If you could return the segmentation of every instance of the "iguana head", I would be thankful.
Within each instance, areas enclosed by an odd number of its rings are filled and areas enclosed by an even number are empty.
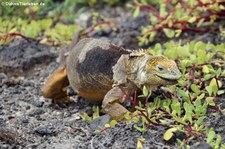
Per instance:
[[[169,85],[176,84],[178,79],[181,77],[181,74],[176,64],[173,60],[171,60],[164,56],[153,56],[155,57],[150,57],[147,61],[144,70],[144,74],[145,80],[144,84],[147,85]]]

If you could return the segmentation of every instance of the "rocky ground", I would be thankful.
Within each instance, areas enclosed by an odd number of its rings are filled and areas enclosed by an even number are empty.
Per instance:
[[[59,65],[56,61],[58,54],[58,48],[52,47],[34,42],[29,42],[23,39],[16,39],[8,45],[0,47],[0,148],[55,148],[59,149],[62,148],[99,149],[136,148],[137,139],[141,138],[145,138],[143,144],[144,148],[179,148],[175,142],[165,142],[162,138],[165,128],[161,127],[150,127],[146,133],[142,134],[133,128],[133,124],[127,125],[121,123],[103,132],[99,135],[95,135],[93,132],[99,122],[110,119],[107,115],[91,124],[88,123],[82,119],[80,113],[81,111],[90,112],[92,108],[93,104],[82,98],[75,95],[75,102],[67,105],[58,105],[54,104],[49,100],[45,100],[41,95],[40,89],[48,75]],[[124,47],[132,49],[138,48],[136,37],[140,35],[140,26],[147,24],[144,16],[134,19],[131,18],[129,12],[125,15],[119,13],[121,8],[116,8],[120,10],[111,10],[112,17],[116,18],[118,30],[116,33],[109,29],[89,35],[98,38],[108,38],[113,42]],[[205,34],[199,35],[193,33],[183,34],[181,38],[186,42],[192,40],[216,43],[220,43],[225,41],[223,37],[219,36],[219,32],[210,32]],[[225,136],[224,115],[212,115],[208,117],[208,124],[214,127],[219,134]],[[168,40],[162,35],[161,39],[155,41],[162,43]],[[204,143],[200,146],[204,148],[210,147]],[[177,137],[182,137],[182,134],[177,134]],[[223,137],[223,142],[225,142],[225,138]]]

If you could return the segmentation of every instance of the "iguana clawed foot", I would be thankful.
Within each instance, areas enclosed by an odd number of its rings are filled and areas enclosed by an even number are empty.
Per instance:
[[[105,96],[103,100],[102,107],[104,112],[108,114],[114,119],[118,120],[119,121],[123,119],[123,115],[127,113],[128,112],[129,112],[126,108],[121,105],[120,103],[123,102],[124,94],[120,88],[118,87],[113,87]]]

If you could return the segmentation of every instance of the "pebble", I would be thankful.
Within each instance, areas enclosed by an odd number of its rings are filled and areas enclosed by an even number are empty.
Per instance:
[[[34,109],[30,111],[28,115],[31,116],[40,115],[44,113],[44,110],[40,109]]]
[[[44,135],[52,135],[56,134],[56,129],[50,122],[49,124],[37,126],[35,129],[35,132],[38,133],[38,134],[43,136]]]
[[[43,101],[39,101],[38,99],[33,99],[35,100],[32,100],[31,104],[36,107],[43,107],[44,103]]]
[[[7,75],[4,73],[0,73],[0,82],[3,82],[1,81],[7,78]]]
[[[27,123],[25,124],[29,123],[29,118],[25,117],[23,117],[20,119],[22,123]]]

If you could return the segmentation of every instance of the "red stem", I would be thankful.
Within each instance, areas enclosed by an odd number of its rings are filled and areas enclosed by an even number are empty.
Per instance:
[[[129,100],[133,105],[134,106],[136,106],[136,102],[135,104],[134,100],[132,100],[132,99],[126,92],[122,87],[118,86],[117,86],[122,92],[126,97],[125,98]]]
[[[134,96],[134,101],[133,99],[134,106],[136,106],[137,98],[137,91],[135,91]]]
[[[187,21],[185,21],[173,20],[173,22],[172,27],[169,27],[169,28],[176,29],[180,29],[184,31],[204,32],[206,32],[208,31],[208,29],[202,30],[203,29],[193,28],[187,27],[187,24],[191,24]],[[199,0],[198,0],[198,4],[194,7],[192,7],[186,3],[182,5],[182,8],[185,9],[190,9],[188,15],[191,15],[194,10],[198,7],[207,7],[216,3],[216,1],[205,3],[203,3]],[[160,16],[158,11],[155,7],[151,5],[147,5],[150,10],[152,10],[155,17],[161,21],[163,21],[167,19],[176,12],[176,8],[174,8],[169,12],[168,13],[166,17],[162,17]],[[224,15],[225,13],[225,12],[213,12],[209,10],[207,11],[211,12],[210,14],[203,16],[201,16],[201,13],[203,12],[199,12],[200,17],[196,19],[193,23],[199,22],[202,19],[209,20],[209,17],[213,15]],[[153,32],[158,30],[162,30],[164,28],[168,28],[168,27],[167,23],[159,27],[156,27],[152,29],[151,29],[145,33],[145,38],[148,38],[149,35],[147,34],[146,33]],[[132,0],[133,3],[137,6],[141,8],[146,7],[146,5],[141,4],[136,1],[137,0]],[[168,0],[165,0],[166,5],[167,4],[172,1]],[[177,24],[181,24],[181,27],[176,27]]]
[[[220,113],[223,113],[221,112],[223,111],[218,108],[217,107],[208,105],[208,109],[209,108],[216,111]]]
[[[156,126],[162,126],[162,124],[159,124],[154,122],[149,119],[150,118],[146,116],[148,115],[145,115],[143,111],[139,110],[139,111],[142,115],[143,116],[145,117],[149,124],[152,124]]]
[[[146,104],[145,107],[146,105],[146,108],[147,117],[149,117],[148,106],[148,97],[147,96],[145,100]]]
[[[191,129],[185,128],[185,129],[187,132],[188,133],[192,135],[198,139],[199,141],[204,142],[205,142],[201,137],[196,134],[196,131],[195,131]]]
[[[217,77],[215,75],[214,79],[215,77],[217,88],[219,89],[220,88],[219,85]]]
[[[149,13],[151,9],[152,12],[153,10],[153,14],[159,19],[161,19],[161,18],[158,11],[155,7],[150,4],[144,5],[140,3],[135,0],[132,0],[132,1],[135,5],[135,6],[139,7],[145,11]]]
[[[28,37],[19,33],[11,33],[7,34],[5,36],[1,37],[0,36],[0,40],[7,40],[7,38],[12,37],[18,36],[23,38],[28,41],[35,41],[35,39],[30,37]]]

